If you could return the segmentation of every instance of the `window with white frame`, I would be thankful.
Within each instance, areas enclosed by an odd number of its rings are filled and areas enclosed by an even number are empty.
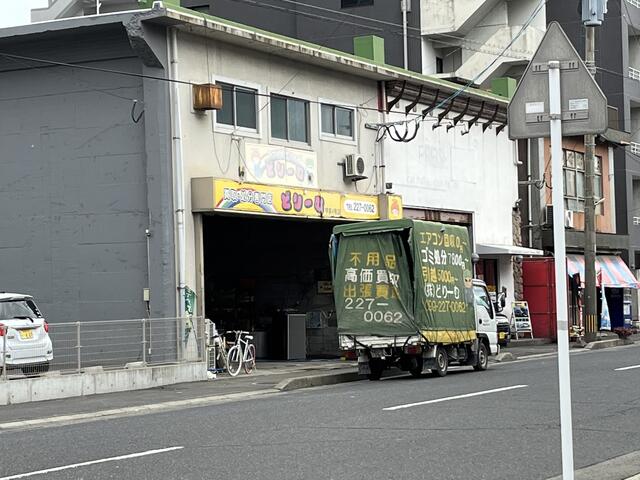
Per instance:
[[[216,121],[218,124],[225,125],[235,128],[242,128],[257,131],[257,90],[249,88],[221,82],[216,83],[222,88],[222,108],[216,112]]]
[[[309,143],[309,102],[305,100],[274,94],[270,95],[271,123],[271,135],[273,138],[304,143]]]
[[[585,197],[585,157],[583,153],[569,150],[563,150],[564,162],[564,189],[565,209],[575,211],[584,211]],[[594,196],[596,197],[596,201],[602,198],[603,193],[602,172],[602,156],[595,156]],[[603,215],[603,203],[599,203],[596,207],[596,214]]]
[[[354,109],[345,107],[322,103],[321,106],[321,132],[323,136],[328,136],[350,140],[354,140]]]

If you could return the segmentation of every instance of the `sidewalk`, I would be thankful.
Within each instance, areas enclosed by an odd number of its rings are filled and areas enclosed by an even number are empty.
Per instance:
[[[356,363],[352,361],[332,360],[313,360],[301,362],[259,362],[255,371],[249,375],[242,372],[235,379],[225,374],[219,376],[214,380],[199,382],[185,383],[150,389],[62,399],[4,406],[0,407],[0,424],[4,423],[56,416],[72,415],[107,410],[215,396],[221,396],[254,392],[277,392],[276,385],[284,380],[312,376],[356,371]]]

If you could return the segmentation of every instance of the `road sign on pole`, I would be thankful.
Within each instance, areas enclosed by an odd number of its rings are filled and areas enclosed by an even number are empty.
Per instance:
[[[558,23],[552,22],[524,74],[508,107],[509,138],[520,139],[550,137],[551,147],[553,221],[555,269],[559,387],[563,480],[574,480],[570,368],[569,351],[566,260],[562,137],[603,133],[607,127],[607,101],[604,95]]]
[[[557,22],[551,22],[537,50],[527,68],[508,107],[509,138],[515,139],[550,137],[550,124],[548,66],[549,61],[560,61],[561,97],[561,115],[563,135],[568,136],[603,133],[607,128],[607,100],[568,38]]]

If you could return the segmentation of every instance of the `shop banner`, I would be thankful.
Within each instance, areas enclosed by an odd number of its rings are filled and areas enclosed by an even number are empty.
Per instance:
[[[463,227],[433,222],[414,222],[412,235],[415,261],[415,289],[423,294],[416,296],[414,308],[416,323],[428,340],[436,342],[454,343],[475,338],[475,311],[473,287],[473,269],[471,261],[471,249],[467,230]]]
[[[246,171],[246,179],[252,182],[307,188],[317,188],[317,156],[315,152],[263,144],[245,144],[244,164]]]
[[[341,218],[359,220],[378,220],[380,216],[378,197],[371,195],[345,194],[335,192],[248,183],[240,183],[230,180],[214,179],[214,208],[217,210],[249,212],[282,215],[290,215],[325,218]]]
[[[391,336],[417,334],[413,319],[413,291],[409,260],[400,237],[394,232],[352,236],[345,236],[340,238],[336,261],[335,284],[334,292],[338,325],[338,330],[341,334]]]
[[[405,220],[401,222],[379,222],[375,224],[361,224],[337,227],[331,250],[335,287],[334,291],[339,333],[353,335],[402,336],[420,334],[430,342],[443,343],[458,343],[476,338],[475,314],[471,252],[468,234],[465,228],[437,223]]]

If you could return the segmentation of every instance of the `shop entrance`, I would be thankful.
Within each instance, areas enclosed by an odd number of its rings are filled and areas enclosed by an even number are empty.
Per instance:
[[[204,215],[203,222],[205,313],[221,331],[242,330],[254,332],[258,358],[281,359],[292,358],[292,351],[297,352],[296,360],[306,353],[307,358],[335,357],[339,355],[337,331],[328,252],[328,244],[332,229],[336,222],[273,218],[243,215]]]

